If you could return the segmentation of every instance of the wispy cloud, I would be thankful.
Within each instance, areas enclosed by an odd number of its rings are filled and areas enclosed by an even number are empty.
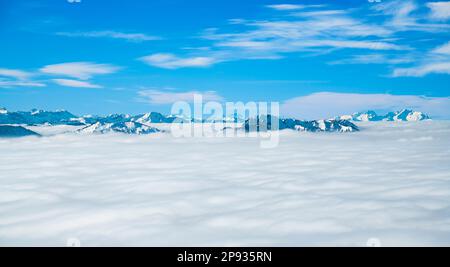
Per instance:
[[[202,56],[181,58],[169,53],[158,53],[154,54],[140,58],[140,60],[150,65],[162,68],[171,69],[183,68],[188,67],[207,67],[217,62],[217,58]]]
[[[83,88],[102,88],[102,86],[93,84],[89,82],[76,80],[66,79],[52,79],[52,81],[59,85],[68,87]]]
[[[394,0],[392,1],[388,1],[375,5],[373,9],[391,17],[385,24],[385,28],[386,27],[390,28],[395,31],[424,31],[433,32],[446,31],[450,29],[448,24],[438,23],[434,23],[424,20],[425,16],[418,10],[422,7],[413,0]],[[427,4],[428,8],[431,6]]]
[[[46,85],[45,83],[29,81],[20,81],[8,80],[4,80],[0,79],[0,88],[4,88],[23,87],[45,87]]]
[[[321,7],[324,5],[307,5],[289,4],[276,4],[272,5],[266,5],[266,7],[276,10],[283,11],[287,11],[303,9],[310,7]]]
[[[392,36],[395,32],[387,27],[368,22],[364,19],[355,18],[349,10],[326,9],[321,5],[309,6],[286,4],[271,5],[267,7],[288,13],[281,18],[283,19],[272,18],[265,20],[251,20],[239,19],[238,24],[234,23],[238,28],[228,32],[215,28],[205,29],[201,35],[202,39],[211,41],[210,49],[201,55],[197,53],[183,56],[176,56],[172,54],[155,54],[142,58],[146,63],[154,66],[173,69],[181,67],[203,67],[222,62],[246,59],[278,59],[284,57],[284,54],[296,52],[317,53],[326,49],[393,50],[402,51],[409,50],[410,46],[397,44],[387,38]],[[291,11],[297,11],[294,13],[289,13]]]
[[[431,10],[430,17],[431,19],[440,20],[445,20],[450,19],[450,2],[448,1],[444,2],[431,2],[426,4],[429,9]]]
[[[56,33],[57,35],[70,37],[74,37],[97,38],[103,38],[122,39],[127,41],[136,42],[150,41],[157,40],[161,40],[162,38],[157,36],[153,36],[142,33],[127,33],[115,31],[90,31],[86,32],[60,32]]]
[[[10,69],[0,68],[0,76],[12,77],[13,78],[20,80],[25,80],[29,78],[33,75],[32,73],[20,70],[14,69]]]
[[[420,63],[414,66],[405,68],[398,68],[394,69],[392,76],[395,77],[409,76],[410,77],[421,77],[425,76],[429,74],[450,74],[450,42],[445,44],[437,47],[430,51],[421,59]]]
[[[22,70],[12,69],[0,68],[0,87],[2,88],[25,87],[43,87],[47,85],[41,82],[32,81],[29,79],[35,75],[36,74]]]
[[[381,54],[367,54],[365,55],[355,55],[349,58],[342,59],[329,62],[328,64],[332,65],[353,64],[386,64],[393,65],[410,63],[414,61],[410,56],[387,55]]]
[[[390,26],[401,27],[409,26],[413,26],[417,24],[416,22],[416,18],[410,14],[418,8],[418,7],[414,1],[404,0],[396,0],[392,1],[383,2],[374,6],[374,10],[380,11],[387,15],[391,15],[392,17],[389,23]]]
[[[117,72],[121,68],[108,64],[99,64],[88,62],[72,62],[68,63],[64,63],[58,64],[48,65],[40,69],[40,72],[45,74],[65,76],[79,79],[84,80],[89,79],[95,75],[109,74]]]
[[[449,55],[450,57],[450,40],[449,42],[434,49],[432,52],[436,54],[440,54]]]
[[[285,101],[281,106],[281,111],[284,116],[294,116],[300,118],[310,119],[329,118],[341,115],[350,114],[355,112],[371,110],[380,111],[393,111],[408,108],[424,112],[430,114],[432,117],[446,119],[450,118],[450,97],[430,97],[410,95],[374,94],[362,94],[322,92],[294,98]]]
[[[66,63],[47,65],[34,72],[30,72],[21,70],[13,69],[0,68],[0,87],[42,87],[46,86],[46,83],[50,81],[62,86],[84,88],[102,88],[102,86],[89,82],[88,80],[97,75],[111,74],[116,72],[121,68],[116,66],[107,64],[99,64],[88,62],[69,62],[71,63]],[[29,78],[43,76],[44,77],[43,81],[34,81]],[[66,77],[75,78],[79,80],[60,78],[61,76]]]
[[[194,99],[194,95],[200,95],[203,97],[203,101],[223,101],[223,98],[214,91],[191,91],[181,92],[165,91],[159,90],[152,89],[148,90],[144,90],[137,92],[141,100],[153,104],[171,104],[178,101],[184,101],[190,103],[192,103]]]
[[[415,77],[422,77],[432,73],[439,74],[450,74],[450,62],[430,62],[415,67],[403,68],[399,68],[394,70],[393,75],[393,77],[400,77],[404,76]]]
[[[201,40],[210,42],[207,50],[199,51],[183,51],[179,54],[175,53],[166,54],[158,53],[140,59],[153,66],[164,68],[173,69],[184,67],[201,67],[210,66],[221,62],[257,59],[269,59],[273,60],[287,57],[291,53],[301,53],[305,55],[319,55],[345,49],[349,51],[345,53],[350,58],[341,60],[335,60],[335,64],[377,64],[396,65],[406,63],[413,64],[421,55],[416,43],[401,35],[408,31],[417,31],[426,33],[428,38],[432,39],[434,34],[443,34],[450,29],[450,25],[441,21],[434,21],[429,18],[429,11],[446,5],[441,3],[436,5],[428,5],[411,0],[391,0],[376,4],[371,4],[369,8],[353,9],[334,9],[324,5],[278,4],[265,6],[276,11],[272,16],[265,19],[255,20],[242,18],[228,21],[233,27],[211,28],[205,29],[200,35]],[[363,53],[370,54],[375,51],[381,55],[362,57]],[[445,13],[442,8],[441,13]]]

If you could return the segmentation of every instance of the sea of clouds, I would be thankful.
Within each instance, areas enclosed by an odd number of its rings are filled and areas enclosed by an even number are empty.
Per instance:
[[[40,138],[0,139],[0,246],[65,246],[68,240],[78,240],[82,246],[280,246],[365,246],[370,238],[377,240],[383,245],[437,246],[450,244],[450,122],[438,121],[425,121],[416,123],[371,123],[359,124],[363,131],[352,133],[300,133],[287,130],[281,133],[279,147],[272,149],[261,149],[259,140],[254,138],[174,138],[167,133],[145,136],[62,134]],[[60,128],[41,128],[41,133],[57,133]]]

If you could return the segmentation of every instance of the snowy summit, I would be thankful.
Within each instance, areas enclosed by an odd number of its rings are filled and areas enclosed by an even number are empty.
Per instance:
[[[369,111],[361,113],[355,113],[352,115],[347,115],[341,116],[338,118],[345,120],[361,121],[365,122],[374,121],[421,121],[430,119],[429,116],[421,112],[405,109],[397,112],[390,112],[384,115],[379,115],[374,111]]]

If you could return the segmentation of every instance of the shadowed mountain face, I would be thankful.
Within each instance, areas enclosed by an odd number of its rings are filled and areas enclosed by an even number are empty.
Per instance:
[[[9,137],[11,138],[16,137],[35,136],[41,136],[37,133],[20,126],[16,126],[0,125],[0,137]]]

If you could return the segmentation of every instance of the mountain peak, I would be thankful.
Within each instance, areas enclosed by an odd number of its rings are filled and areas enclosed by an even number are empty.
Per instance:
[[[374,111],[370,110],[366,112],[355,113],[352,115],[346,115],[338,117],[341,119],[357,121],[362,121],[366,122],[371,121],[418,121],[427,120],[431,118],[429,116],[421,112],[415,111],[408,109],[403,109],[400,111],[394,112],[390,112],[384,115],[379,115]]]
[[[136,134],[140,135],[144,134],[148,134],[160,132],[160,130],[156,128],[152,127],[136,122],[125,122],[107,123],[97,122],[93,124],[79,130],[78,132],[83,133],[91,133],[89,134],[96,133],[96,134],[115,133]]]
[[[244,126],[245,131],[249,132],[254,131],[279,130],[290,129],[303,132],[352,132],[359,131],[359,128],[354,124],[348,120],[335,119],[306,121],[294,119],[280,119],[274,116],[270,115],[262,115],[253,119],[249,119],[245,121]],[[278,129],[272,126],[272,122],[276,121],[278,119]]]

